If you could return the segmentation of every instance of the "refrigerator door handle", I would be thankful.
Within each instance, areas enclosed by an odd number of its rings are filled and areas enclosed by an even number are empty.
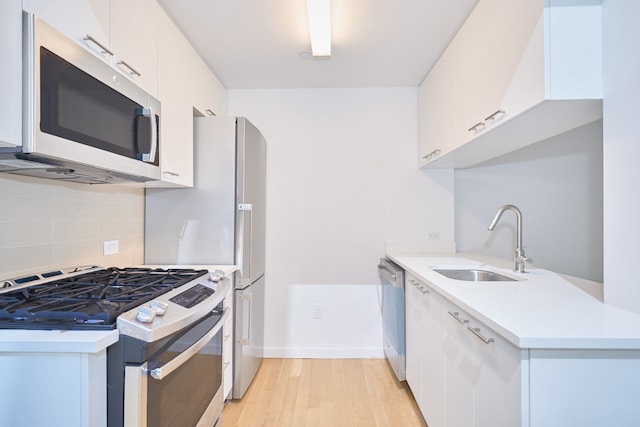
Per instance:
[[[252,235],[253,231],[252,226],[252,204],[238,204],[238,211],[242,213],[239,217],[240,224],[239,225],[240,235],[239,241],[246,243],[243,250],[246,256],[251,253],[252,241]],[[241,276],[248,278],[251,278],[251,271],[250,258],[245,260],[244,257],[237,257],[238,261],[238,268],[241,272]],[[245,241],[245,221],[248,221],[248,241]]]
[[[241,335],[237,341],[242,345],[249,345],[251,342],[251,315],[252,293],[239,293],[237,297],[239,304],[238,304],[241,308],[238,313],[242,323],[241,325],[242,329],[241,331]]]

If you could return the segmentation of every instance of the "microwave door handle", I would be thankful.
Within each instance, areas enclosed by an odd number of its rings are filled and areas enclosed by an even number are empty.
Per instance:
[[[211,330],[195,343],[172,360],[160,367],[147,371],[155,379],[161,380],[170,374],[182,365],[197,353],[210,342],[213,337],[220,331],[229,315],[229,308],[224,310],[223,314],[216,324]]]
[[[151,107],[144,107],[142,110],[142,115],[149,118],[151,127],[150,138],[151,139],[149,153],[145,153],[142,157],[143,161],[151,163],[155,161],[155,158],[157,150],[157,137],[158,133],[157,124],[153,110]]]

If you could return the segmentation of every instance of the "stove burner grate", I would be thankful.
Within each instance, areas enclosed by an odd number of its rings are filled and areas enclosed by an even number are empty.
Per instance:
[[[208,273],[207,270],[184,269],[108,268],[72,276],[61,278],[45,283],[31,286],[0,294],[0,328],[41,329],[114,329],[117,316],[123,313]]]

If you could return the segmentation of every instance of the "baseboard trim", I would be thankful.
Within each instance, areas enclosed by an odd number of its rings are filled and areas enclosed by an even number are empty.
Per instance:
[[[264,357],[269,358],[320,358],[325,359],[368,358],[373,358],[377,359],[386,357],[382,348],[372,348],[368,349],[358,348],[353,349],[337,348],[284,348],[264,347]]]

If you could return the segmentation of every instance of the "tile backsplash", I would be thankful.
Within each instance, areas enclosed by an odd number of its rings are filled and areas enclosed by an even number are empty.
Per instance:
[[[10,278],[37,271],[91,264],[105,266],[129,266],[143,263],[144,253],[144,189],[119,185],[91,185],[70,183],[34,178],[0,174],[0,279]],[[103,256],[103,241],[119,240],[119,254]]]

